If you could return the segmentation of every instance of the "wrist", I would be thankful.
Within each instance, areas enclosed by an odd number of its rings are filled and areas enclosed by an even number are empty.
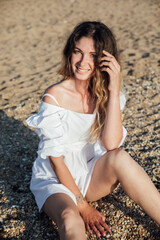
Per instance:
[[[119,98],[120,92],[121,91],[109,91],[109,98],[113,98],[116,99],[114,98]]]
[[[88,203],[81,193],[79,194],[77,194],[75,195],[77,203],[77,206],[79,210],[84,209],[88,204]]]
[[[81,193],[77,193],[79,194],[75,194],[76,199],[77,203],[77,205],[80,204],[82,204],[85,199]]]

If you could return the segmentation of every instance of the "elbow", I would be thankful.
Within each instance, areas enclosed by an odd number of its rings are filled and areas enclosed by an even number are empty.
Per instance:
[[[64,157],[63,156],[57,157],[55,157],[49,156],[50,163],[53,169],[56,170],[57,167],[60,167],[58,166],[64,164]]]
[[[110,151],[118,148],[120,143],[123,136],[121,137],[120,137],[117,139],[102,139],[102,145],[107,149],[105,150]]]
[[[107,144],[103,146],[105,147],[107,151],[111,151],[114,150],[118,148],[118,145],[116,144]]]

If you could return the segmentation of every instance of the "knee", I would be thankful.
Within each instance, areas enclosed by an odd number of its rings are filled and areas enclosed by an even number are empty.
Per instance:
[[[111,151],[110,151],[106,153],[106,168],[108,169],[110,168],[114,170],[119,170],[117,169],[121,168],[131,160],[131,158],[129,154],[125,151],[120,149],[116,149]]]
[[[74,233],[74,230],[76,233],[76,227],[74,226],[77,226],[79,228],[83,227],[84,229],[84,223],[78,211],[78,209],[75,210],[75,209],[68,208],[64,210],[63,211],[61,214],[61,222],[62,220],[60,227],[61,225],[61,230],[68,234]]]

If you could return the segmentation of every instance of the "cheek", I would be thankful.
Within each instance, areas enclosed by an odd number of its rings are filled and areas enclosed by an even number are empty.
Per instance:
[[[91,65],[91,66],[94,72],[95,68],[95,62],[93,61]]]
[[[75,65],[76,63],[75,58],[72,57],[71,62],[71,67],[73,71],[75,69]]]
[[[80,58],[76,55],[72,55],[71,60],[71,64],[74,64],[78,62],[79,60],[80,62]]]
[[[72,66],[73,62],[73,56],[71,56],[71,60],[70,61]]]

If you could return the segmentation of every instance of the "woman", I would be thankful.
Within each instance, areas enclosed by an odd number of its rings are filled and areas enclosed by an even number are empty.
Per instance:
[[[105,216],[89,205],[87,201],[94,201],[103,197],[112,192],[119,182],[121,184],[126,194],[142,207],[150,217],[160,224],[160,195],[148,176],[144,171],[125,151],[118,149],[125,139],[126,131],[122,125],[121,110],[124,106],[125,102],[125,97],[120,91],[120,69],[118,55],[115,38],[107,26],[99,22],[83,22],[77,26],[69,37],[63,52],[63,63],[59,73],[63,75],[64,80],[57,84],[53,85],[47,89],[43,97],[39,112],[26,120],[29,126],[35,127],[40,139],[38,151],[38,157],[34,163],[31,184],[31,189],[35,197],[39,210],[42,210],[57,223],[60,235],[60,239],[72,239],[81,240],[86,239],[85,228],[91,233],[95,232],[97,236],[105,236],[107,231],[111,231],[105,221]]]

